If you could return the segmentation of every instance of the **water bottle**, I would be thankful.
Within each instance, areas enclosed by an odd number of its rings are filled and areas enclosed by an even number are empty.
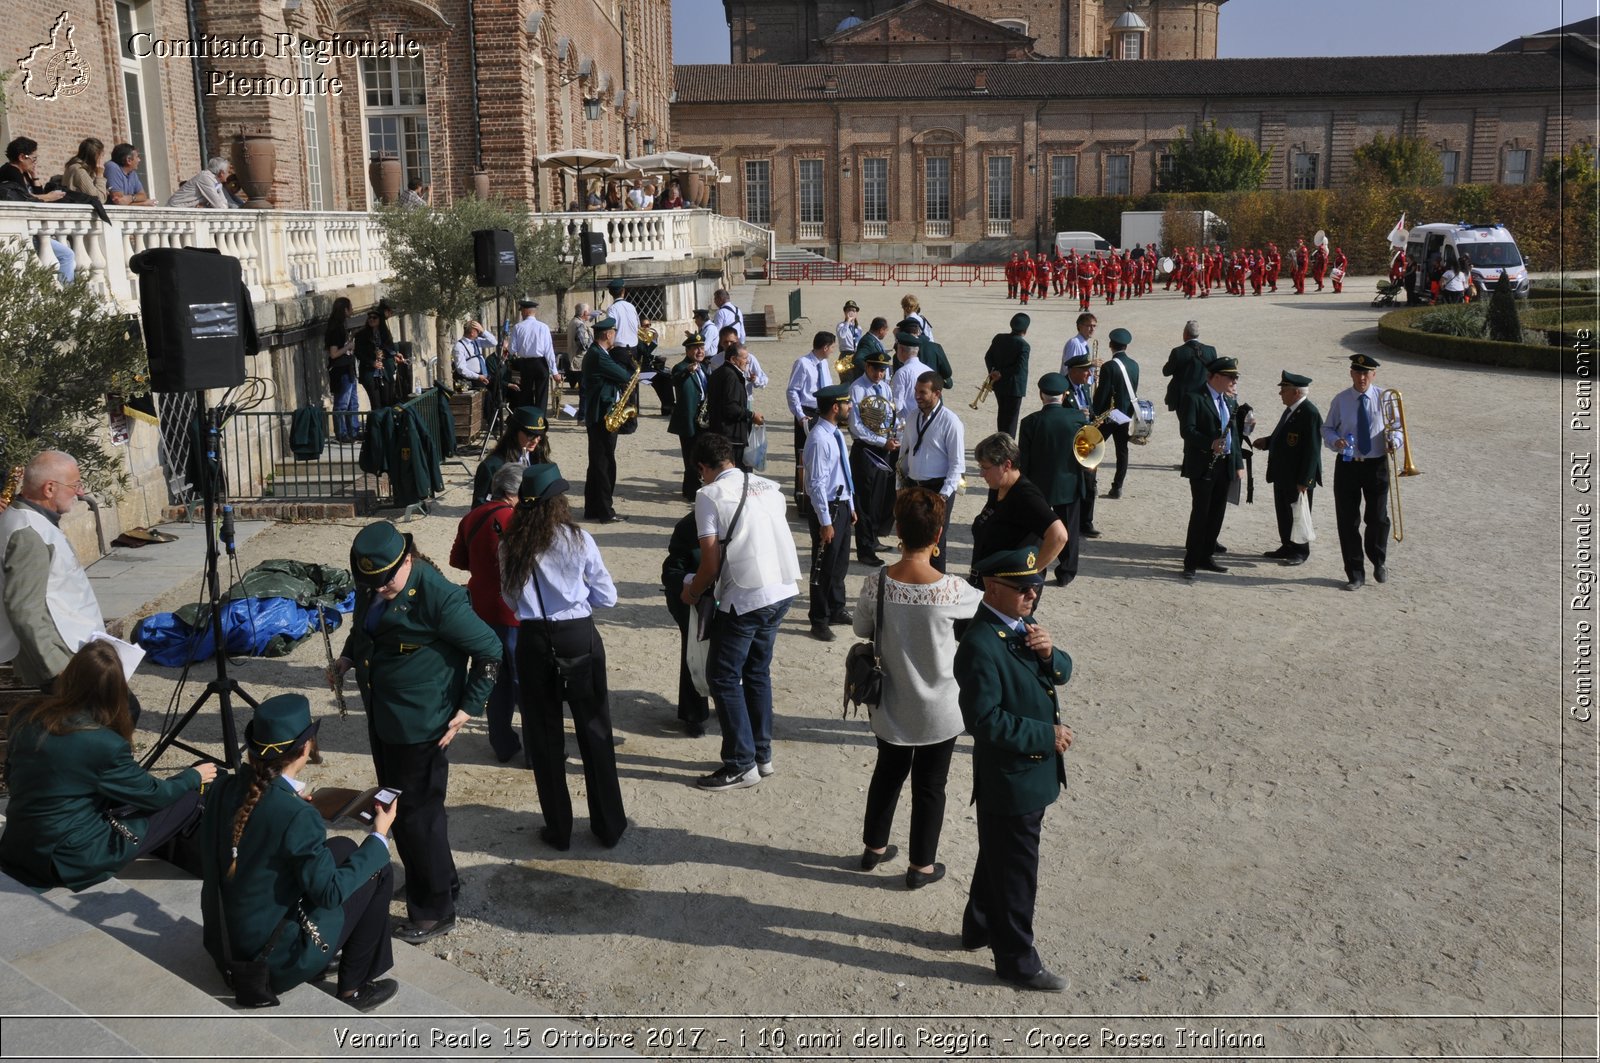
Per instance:
[[[1353,434],[1348,433],[1343,437],[1347,445],[1340,455],[1340,460],[1346,462],[1353,461],[1355,453],[1355,443]]]

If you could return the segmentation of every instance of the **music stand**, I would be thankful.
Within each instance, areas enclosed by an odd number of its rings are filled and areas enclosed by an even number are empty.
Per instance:
[[[222,618],[225,603],[221,599],[218,569],[218,538],[226,545],[231,557],[234,553],[234,533],[232,507],[224,505],[220,536],[215,519],[220,471],[220,455],[223,414],[222,409],[208,410],[204,407],[205,392],[199,389],[195,394],[195,423],[204,440],[204,448],[198,455],[206,536],[205,578],[212,609],[210,621],[214,642],[216,676],[173,727],[160,740],[144,760],[143,766],[149,770],[169,747],[176,747],[230,770],[237,770],[240,765],[238,734],[233,709],[235,696],[254,710],[260,705],[228,672]],[[217,700],[221,720],[224,751],[222,759],[180,740],[183,730],[214,696]]]

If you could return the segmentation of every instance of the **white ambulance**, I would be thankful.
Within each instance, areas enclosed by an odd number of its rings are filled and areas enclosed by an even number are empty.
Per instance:
[[[1504,270],[1518,298],[1527,298],[1531,287],[1529,271],[1514,238],[1502,224],[1424,223],[1411,228],[1406,236],[1407,273],[1405,279],[1408,304],[1430,301],[1430,285],[1445,269],[1455,269],[1461,254],[1468,256],[1478,287],[1487,295]]]

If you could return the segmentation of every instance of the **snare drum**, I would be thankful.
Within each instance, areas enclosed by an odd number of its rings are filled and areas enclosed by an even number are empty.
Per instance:
[[[1142,445],[1149,443],[1156,417],[1156,410],[1152,401],[1141,398],[1135,400],[1134,417],[1129,425],[1129,442]]]

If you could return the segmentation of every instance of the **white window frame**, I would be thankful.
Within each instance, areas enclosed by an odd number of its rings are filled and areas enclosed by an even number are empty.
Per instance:
[[[944,155],[930,155],[923,159],[924,177],[924,218],[930,222],[950,222],[953,197],[953,163],[951,157]],[[942,168],[943,172],[938,175],[934,171]]]
[[[1050,173],[1050,189],[1052,202],[1056,199],[1076,196],[1078,180],[1078,157],[1074,154],[1054,154],[1049,157]]]
[[[1503,152],[1503,166],[1502,183],[1510,185],[1528,184],[1531,178],[1532,164],[1532,153],[1530,149],[1508,148]]]
[[[142,160],[136,170],[148,196],[156,202],[163,202],[172,186],[167,170],[167,151],[156,149],[153,139],[160,139],[164,126],[161,98],[159,69],[153,56],[141,59],[131,55],[128,38],[135,32],[153,32],[152,0],[117,0],[114,13],[119,34],[118,65],[125,101],[125,117],[130,132],[129,141],[139,152]]]
[[[1458,184],[1460,179],[1460,168],[1461,151],[1448,149],[1439,151],[1442,174],[1442,183],[1447,186],[1452,186]]]
[[[1319,187],[1320,167],[1320,153],[1304,152],[1294,152],[1291,157],[1290,176],[1290,190],[1311,190]],[[1302,160],[1310,160],[1303,164]]]
[[[1131,195],[1132,156],[1125,152],[1105,155],[1105,195]]]
[[[766,159],[744,161],[744,218],[754,224],[770,226],[772,222],[771,205],[771,161]]]
[[[401,161],[403,188],[415,179],[431,185],[430,129],[427,111],[425,64],[422,58],[393,57],[360,59],[366,138],[369,157],[380,152],[395,153]]]
[[[881,156],[869,156],[861,159],[862,214],[863,222],[868,225],[885,224],[889,221],[889,159]]]

